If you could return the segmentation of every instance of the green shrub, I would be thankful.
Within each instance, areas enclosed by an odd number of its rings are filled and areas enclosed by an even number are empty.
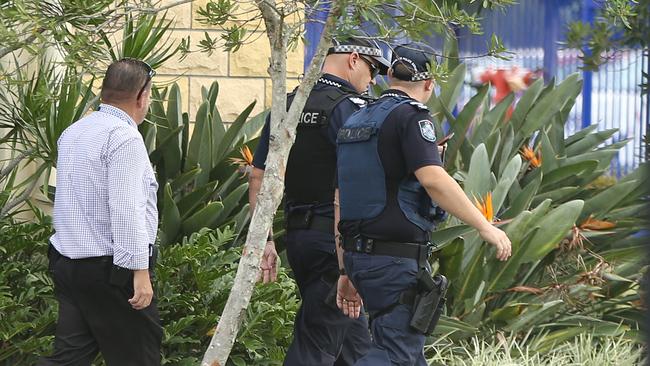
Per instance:
[[[165,330],[163,349],[164,364],[183,365],[194,365],[199,362],[209,342],[212,333],[227,300],[241,253],[241,248],[226,248],[236,234],[229,228],[222,230],[212,231],[205,229],[184,239],[182,243],[163,247],[157,270],[156,291],[159,297],[159,307]],[[246,318],[230,357],[230,363],[237,365],[273,365],[281,363],[291,338],[293,321],[298,305],[296,285],[281,268],[276,284],[258,285],[246,314]]]
[[[0,365],[33,365],[39,354],[46,353],[51,350],[57,311],[57,303],[53,293],[53,283],[48,274],[48,262],[47,255],[48,239],[51,234],[51,226],[49,217],[41,217],[41,221],[21,223],[8,219],[0,221],[0,289]]]
[[[162,248],[156,270],[155,287],[164,330],[163,349],[163,363],[169,365],[196,365],[201,358],[227,299],[241,253],[241,248],[228,248],[234,237],[234,231],[228,227],[215,231],[204,229],[179,243]],[[42,216],[39,221],[19,223],[9,219],[0,221],[0,260],[3,264],[0,271],[0,365],[33,365],[41,354],[49,354],[52,350],[58,305],[53,293],[53,283],[48,273],[47,246],[52,230],[49,216]],[[291,338],[293,321],[298,305],[296,285],[281,268],[277,283],[258,286],[250,304],[243,327],[232,352],[230,362],[235,365],[280,365]]]

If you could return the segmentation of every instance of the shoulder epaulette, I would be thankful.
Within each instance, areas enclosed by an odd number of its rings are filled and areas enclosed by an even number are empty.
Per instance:
[[[361,107],[365,106],[367,104],[366,100],[363,99],[359,97],[352,96],[348,98],[350,101]]]
[[[419,102],[415,101],[412,101],[408,103],[414,106],[420,110],[429,110],[427,106]]]

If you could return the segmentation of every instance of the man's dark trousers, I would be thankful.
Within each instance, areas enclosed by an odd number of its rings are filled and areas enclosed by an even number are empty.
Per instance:
[[[127,300],[133,296],[133,276],[130,270],[123,287],[109,283],[112,265],[112,257],[100,257],[73,260],[61,255],[50,245],[50,270],[55,286],[55,292],[59,305],[59,314],[55,337],[54,352],[51,356],[42,358],[37,365],[60,365],[81,366],[90,365],[100,351],[108,366],[138,366],[160,365],[160,348],[162,337],[162,330],[155,297],[147,308],[140,310],[133,309]]]
[[[328,296],[336,285],[338,269],[333,234],[312,230],[288,230],[287,235],[287,256],[302,297],[302,303],[295,320],[293,341],[288,350],[284,362],[284,366],[343,366],[352,365],[367,352],[370,346],[370,340],[367,319],[363,314],[359,319],[351,319],[343,314],[336,306],[335,301],[328,301]],[[330,296],[329,300],[335,300]]]
[[[351,252],[346,252],[344,256],[344,264],[349,276],[362,298],[371,318],[371,327],[373,342],[370,350],[364,357],[357,361],[356,366],[427,366],[423,353],[423,348],[426,337],[410,328],[411,311],[409,306],[400,304],[387,311],[393,305],[397,303],[402,292],[414,286],[417,282],[416,276],[418,271],[417,261],[413,259]]]

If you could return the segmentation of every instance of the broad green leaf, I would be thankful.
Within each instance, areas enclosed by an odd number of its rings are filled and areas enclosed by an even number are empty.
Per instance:
[[[541,170],[537,170],[528,174],[533,175],[535,178],[523,188],[519,194],[515,197],[509,197],[509,201],[511,202],[510,206],[502,216],[505,218],[512,218],[516,216],[521,212],[528,209],[530,206],[532,201],[540,186],[542,178]]]
[[[527,304],[519,303],[510,303],[505,306],[497,308],[489,314],[490,319],[496,322],[511,322],[520,315],[525,308]]]
[[[171,188],[173,192],[177,192],[186,185],[194,180],[196,176],[200,173],[201,169],[197,167],[193,169],[186,172],[182,174],[176,178],[171,182]]]
[[[203,228],[210,228],[214,229],[216,227],[217,219],[220,213],[223,209],[223,204],[220,202],[210,202],[203,208],[182,222],[182,226],[183,232],[187,235],[198,231]]]
[[[597,124],[593,124],[589,126],[582,129],[578,131],[574,134],[570,136],[565,139],[565,146],[567,147],[572,144],[581,140],[585,137],[590,134],[594,131],[597,130],[598,126]]]
[[[471,259],[467,261],[467,265],[463,266],[461,270],[462,274],[459,279],[459,286],[452,287],[454,291],[454,308],[457,312],[460,310],[459,305],[464,303],[468,299],[473,299],[479,288],[483,274],[484,266],[483,266],[486,244],[480,244],[479,250],[471,251],[465,250],[466,253],[472,253]],[[468,311],[469,309],[465,307],[464,311]]]
[[[218,182],[214,181],[202,186],[197,187],[190,193],[184,196],[179,200],[177,205],[183,219],[187,218],[190,215],[199,207],[204,204],[215,191],[217,187]]]
[[[203,102],[198,109],[192,134],[189,141],[187,157],[185,169],[188,170],[193,167],[196,167],[199,163],[201,143],[203,137],[208,131],[206,126],[208,111],[208,102]],[[211,167],[207,167],[208,172]],[[206,166],[201,168],[205,170]]]
[[[243,126],[246,122],[249,115],[255,106],[256,102],[255,101],[250,104],[245,109],[241,114],[239,114],[235,121],[231,124],[218,147],[216,151],[216,157],[215,162],[221,161],[232,147],[239,141],[241,137],[239,133]]]
[[[576,89],[581,89],[581,84],[576,82],[579,76],[575,73],[566,78],[563,82],[558,85],[557,89],[550,91],[544,95],[541,95],[539,99],[531,109],[527,115],[521,127],[518,131],[519,136],[525,138],[529,136],[535,131],[548,124],[552,117],[559,112],[567,98],[567,96],[574,93]]]
[[[478,328],[472,325],[455,318],[450,317],[442,315],[434,331],[434,334],[441,335],[441,334],[458,333],[462,333],[463,337],[470,336],[478,332]]]
[[[248,189],[248,184],[244,183],[232,191],[229,195],[225,197],[222,201],[224,208],[220,214],[215,220],[218,225],[222,224],[239,204],[243,196],[247,193]]]
[[[181,220],[179,211],[174,200],[171,186],[168,182],[164,188],[164,196],[161,223],[161,230],[162,234],[160,240],[162,245],[171,244],[177,237],[181,224]]]
[[[574,177],[593,172],[598,167],[598,161],[592,160],[585,160],[569,165],[565,165],[544,174],[541,185],[542,189],[557,184],[567,178]]]
[[[440,251],[433,254],[438,258],[440,265],[440,273],[444,274],[449,279],[451,292],[453,288],[458,285],[460,273],[461,262],[463,258],[464,246],[464,239],[457,237],[450,244],[446,246]]]
[[[603,218],[604,215],[611,210],[616,207],[623,198],[639,186],[639,182],[633,180],[620,183],[610,187],[590,198],[585,201],[584,209],[582,218],[585,218],[592,214],[595,218]]]
[[[572,156],[590,151],[608,139],[618,131],[618,129],[610,129],[589,134],[580,140],[566,147],[566,156]]]
[[[471,123],[475,117],[478,109],[484,102],[487,96],[488,88],[488,84],[479,89],[478,93],[472,97],[468,103],[464,107],[452,125],[451,128],[454,133],[454,137],[452,137],[448,143],[447,158],[450,163],[453,164],[460,150],[461,146],[466,139],[466,135]]]
[[[495,214],[500,210],[503,203],[510,188],[517,177],[521,168],[522,162],[520,157],[517,154],[508,164],[503,172],[500,179],[495,188],[493,194],[493,209]]]
[[[475,146],[485,141],[492,133],[496,129],[498,129],[499,125],[503,120],[506,112],[511,105],[514,99],[514,94],[510,94],[502,100],[493,108],[486,113],[481,122],[481,123],[474,127],[474,128],[471,140]]]
[[[215,164],[216,160],[213,140],[214,130],[214,126],[210,123],[208,111],[208,105],[204,102],[199,109],[196,116],[197,121],[202,120],[201,124],[203,126],[199,140],[200,144],[198,148],[197,164],[202,170],[196,180],[197,185],[203,185],[210,181],[210,173]]]
[[[521,127],[527,115],[533,106],[537,99],[541,93],[544,85],[543,80],[539,79],[529,86],[520,99],[517,104],[510,119],[509,123],[515,131],[518,131]]]
[[[538,204],[545,200],[549,199],[555,202],[562,202],[571,197],[582,191],[582,188],[573,186],[567,186],[550,191],[538,194],[534,198],[531,203],[533,206]]]
[[[464,187],[464,191],[470,198],[474,197],[481,198],[491,189],[490,184],[490,173],[491,175],[489,159],[486,148],[484,144],[480,144],[474,151],[470,163],[468,174],[468,178],[465,182]]]
[[[440,94],[437,96],[433,95],[428,104],[432,114],[436,118],[441,122],[442,122],[445,115],[444,110],[448,111],[453,109],[459,96],[463,86],[466,73],[466,65],[461,63],[457,66],[454,69],[447,77],[446,81],[440,83]]]
[[[541,135],[541,142],[540,146],[541,150],[542,162],[541,168],[544,175],[548,174],[551,171],[558,168],[558,157],[554,148],[549,139],[548,135],[544,131]]]
[[[537,324],[554,315],[564,303],[562,300],[555,300],[540,304],[531,304],[523,311],[521,315],[504,327],[504,330],[515,332],[524,331],[533,324]]]
[[[475,229],[467,225],[461,224],[434,231],[431,234],[430,240],[435,246],[434,250],[438,251],[443,249],[455,239],[473,231]]]
[[[604,148],[599,150],[592,151],[581,154],[568,157],[563,161],[563,165],[569,165],[578,163],[582,161],[589,160],[594,160],[598,161],[598,165],[596,169],[601,170],[608,168],[610,166],[612,158],[618,153],[617,149]]]
[[[522,260],[523,263],[536,261],[541,259],[547,254],[559,245],[561,239],[567,235],[575,223],[583,208],[584,204],[583,200],[573,200],[565,203],[552,210],[541,219],[537,224],[542,229],[535,235],[527,245]]]
[[[500,176],[511,158],[513,151],[514,134],[513,129],[511,124],[507,124],[504,128],[501,129],[500,133],[502,136],[502,143],[500,146],[500,154],[495,161],[495,164],[498,163],[498,172]],[[517,154],[516,150],[513,154]]]

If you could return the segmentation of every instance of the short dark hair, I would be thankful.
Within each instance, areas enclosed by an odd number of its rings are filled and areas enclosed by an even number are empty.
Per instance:
[[[152,70],[150,66],[141,60],[126,58],[121,60],[113,62],[108,68],[102,83],[101,98],[103,102],[124,102],[138,97],[150,81],[151,74]]]

